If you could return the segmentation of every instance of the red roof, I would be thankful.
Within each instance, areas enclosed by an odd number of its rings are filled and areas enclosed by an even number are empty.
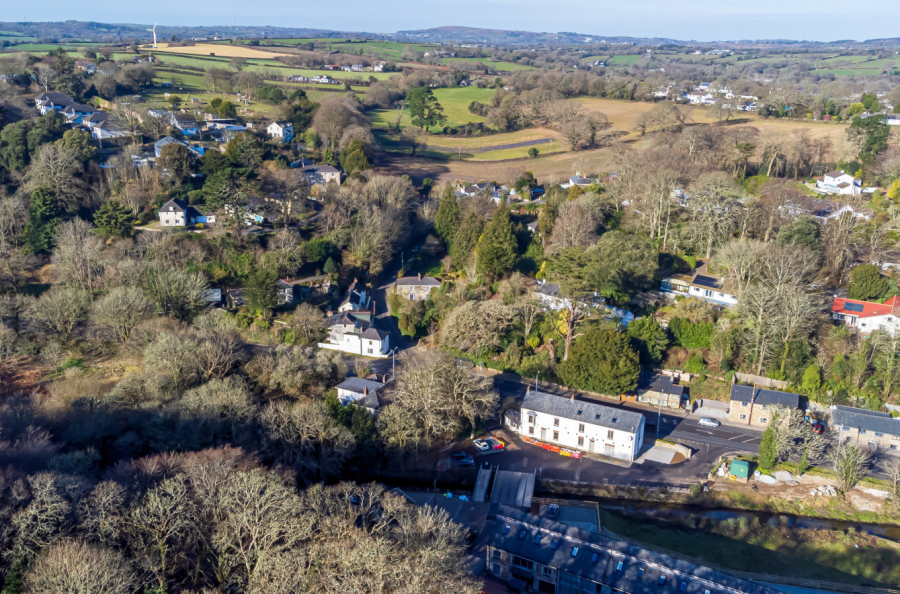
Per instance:
[[[842,298],[835,298],[832,309],[833,313],[839,313],[856,316],[859,318],[866,318],[891,314],[894,309],[900,307],[900,297],[894,296],[887,300],[883,304]],[[846,308],[847,304],[855,304],[857,307],[849,309]],[[863,308],[859,312],[859,306]]]

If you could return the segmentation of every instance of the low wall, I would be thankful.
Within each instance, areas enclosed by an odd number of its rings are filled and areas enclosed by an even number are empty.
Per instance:
[[[789,385],[788,381],[777,380],[756,375],[736,372],[735,377],[739,382],[748,383],[759,386],[764,386],[768,388],[776,388],[780,390],[787,390]]]
[[[692,454],[692,450],[688,447],[683,445],[658,439],[655,443],[655,447],[658,447],[675,451],[675,452],[683,455],[686,459],[690,459]]]

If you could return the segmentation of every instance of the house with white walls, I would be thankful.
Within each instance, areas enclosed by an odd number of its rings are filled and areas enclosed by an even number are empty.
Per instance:
[[[845,325],[855,328],[862,334],[869,334],[877,330],[884,330],[893,336],[900,327],[900,297],[894,296],[882,303],[870,302],[836,297],[833,302],[832,313],[833,319]]]
[[[697,297],[713,304],[728,307],[737,305],[738,301],[735,288],[731,282],[710,273],[705,263],[691,273],[671,275],[662,279],[660,287],[661,291],[671,296]]]
[[[528,388],[520,412],[519,434],[531,439],[565,448],[597,454],[633,463],[643,444],[645,421],[641,413],[579,400],[541,392]]]
[[[832,171],[824,174],[823,178],[817,178],[816,183],[816,191],[824,194],[845,195],[858,195],[862,193],[861,180],[841,170],[839,171]]]

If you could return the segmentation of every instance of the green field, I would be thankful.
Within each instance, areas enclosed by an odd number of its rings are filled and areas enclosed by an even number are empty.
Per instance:
[[[635,65],[646,56],[640,55],[617,55],[609,58],[607,62],[608,65],[617,66],[628,66]]]
[[[408,44],[390,41],[366,40],[351,40],[335,38],[274,38],[268,39],[252,40],[258,41],[260,47],[295,47],[296,45],[314,43],[317,49],[327,49],[331,51],[338,51],[351,54],[359,54],[362,49],[362,55],[371,56],[377,56],[396,60],[400,58],[402,52],[405,47],[410,47],[417,51],[425,52],[439,46],[428,44],[418,44],[414,43]],[[249,45],[251,40],[238,40],[235,44]],[[213,42],[217,43],[229,43],[227,42]]]
[[[500,61],[495,62],[487,58],[441,58],[441,64],[450,66],[468,64],[480,62],[489,68],[492,68],[496,71],[534,70],[534,67],[510,62]]]
[[[447,121],[447,126],[457,126],[469,123],[483,122],[484,118],[468,112],[468,106],[472,101],[489,102],[496,91],[492,89],[481,89],[474,87],[463,87],[461,88],[454,88],[434,89],[433,93],[443,108]],[[369,113],[374,127],[386,128],[393,124],[398,110],[374,110]],[[401,121],[401,128],[411,125],[409,114],[404,110]]]

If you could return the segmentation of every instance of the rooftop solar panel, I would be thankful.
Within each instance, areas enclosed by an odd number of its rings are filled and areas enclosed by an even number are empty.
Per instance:
[[[717,278],[701,275],[697,275],[694,280],[693,284],[706,287],[717,288],[721,285],[720,284]]]
[[[859,313],[863,312],[864,307],[863,304],[853,303],[845,303],[844,308],[845,311],[857,312]]]

